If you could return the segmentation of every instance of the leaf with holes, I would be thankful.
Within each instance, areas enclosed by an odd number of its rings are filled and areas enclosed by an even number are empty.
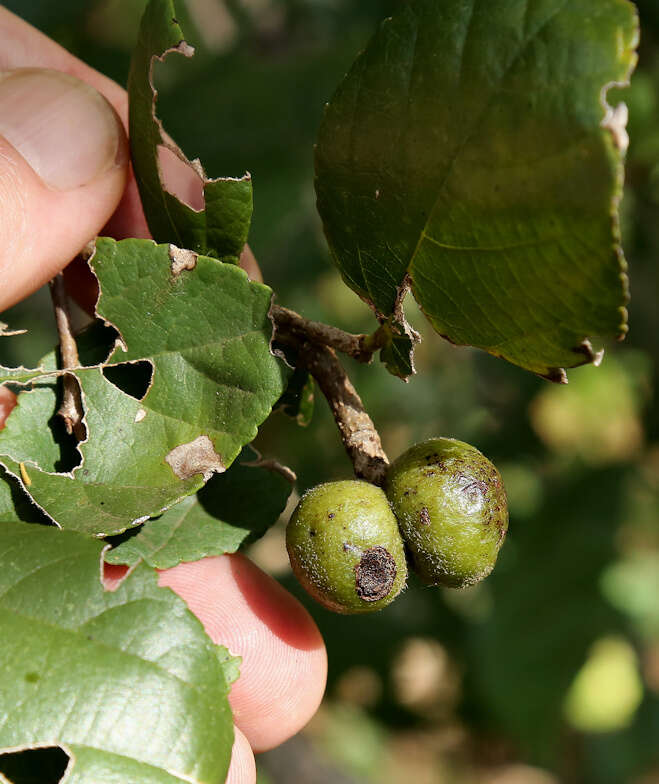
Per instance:
[[[90,263],[99,281],[101,292],[97,306],[98,316],[115,326],[122,338],[107,362],[111,364],[147,360],[154,368],[153,380],[141,404],[146,416],[155,415],[167,421],[167,427],[180,430],[180,443],[190,442],[202,434],[210,440],[224,467],[228,467],[244,445],[250,442],[282,393],[289,373],[284,363],[271,354],[272,325],[269,316],[272,291],[265,285],[250,281],[242,270],[207,257],[190,254],[187,267],[181,269],[176,249],[142,240],[115,241],[102,238]]]
[[[588,337],[622,337],[626,331],[627,281],[620,242],[617,207],[622,193],[622,158],[626,143],[624,105],[614,111],[604,103],[607,87],[627,80],[635,64],[638,29],[634,6],[627,0],[492,0],[486,3],[473,0],[412,0],[382,26],[350,70],[325,111],[316,152],[316,186],[319,209],[333,257],[346,282],[385,319],[393,319],[401,293],[409,287],[436,331],[454,343],[474,345],[553,380],[565,380],[564,368],[598,360]]]
[[[39,507],[62,528],[97,535],[118,533],[170,507],[203,485],[203,475],[197,474],[183,480],[176,476],[163,458],[178,444],[177,430],[160,417],[145,417],[140,420],[141,403],[109,383],[99,368],[76,370],[82,393],[85,425],[90,436],[79,448],[83,460],[66,473],[58,473],[52,459],[58,454],[57,446],[47,425],[54,413],[55,389],[50,390],[49,406],[41,409],[41,422],[32,418],[32,406],[24,405],[23,398],[31,399],[35,392],[23,394],[0,435],[0,463]],[[51,443],[47,448],[44,443],[50,434]],[[33,421],[36,425],[32,431],[27,428]]]
[[[194,561],[204,557],[236,552],[241,547],[260,537],[277,520],[284,509],[291,491],[292,471],[288,477],[284,469],[278,470],[266,462],[240,462],[254,459],[255,454],[247,447],[227,472],[213,477],[197,494],[184,500],[158,518],[147,522],[139,533],[106,553],[105,559],[108,563],[132,566],[143,560],[152,567],[163,569],[170,568],[183,561]]]
[[[55,382],[42,382],[35,391],[23,394],[0,437],[0,461],[33,499],[61,527],[97,535],[115,534],[162,512],[199,489],[212,472],[224,472],[244,446],[251,441],[283,391],[288,370],[270,351],[272,326],[268,316],[271,294],[267,287],[250,281],[238,267],[192,254],[190,268],[178,269],[170,247],[143,240],[101,240],[91,263],[102,287],[97,313],[117,328],[122,344],[116,346],[107,365],[74,370],[82,391],[87,440],[80,445],[81,462],[63,473],[59,462],[60,446],[47,426],[55,411]],[[140,401],[116,386],[131,368],[138,371],[146,365],[154,374],[145,396]]]
[[[172,0],[151,0],[144,13],[128,79],[130,140],[133,165],[145,214],[151,234],[157,242],[170,242],[180,247],[220,258],[224,261],[236,263],[246,242],[252,214],[252,187],[249,173],[240,178],[207,179],[199,160],[189,162],[181,150],[165,135],[161,124],[155,114],[156,91],[154,86],[153,69],[156,60],[162,61],[169,53],[176,52],[191,57],[194,50],[184,41],[182,31],[177,21]],[[190,176],[199,178],[203,190],[205,207],[198,212],[167,191],[158,157],[159,146],[168,149],[190,168]]]
[[[200,622],[189,612],[184,602],[168,589],[158,588],[156,572],[144,566],[137,567],[113,593],[104,590],[100,580],[101,544],[80,534],[18,523],[3,523],[0,527],[0,632],[3,642],[0,651],[0,752],[42,747],[60,747],[70,756],[69,780],[81,784],[122,781],[158,784],[224,782],[233,744],[233,722],[227,699],[230,679],[235,673],[235,663],[207,637]]]

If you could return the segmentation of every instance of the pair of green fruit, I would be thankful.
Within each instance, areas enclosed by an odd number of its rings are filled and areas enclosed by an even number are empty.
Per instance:
[[[287,548],[294,573],[305,589],[326,608],[342,613],[362,613],[381,609],[390,603],[405,586],[407,578],[406,548],[414,569],[425,584],[460,588],[475,584],[492,571],[508,525],[506,496],[500,474],[492,463],[474,447],[455,439],[437,438],[415,445],[398,458],[388,470],[384,489],[363,481],[351,480],[321,484],[304,493],[287,526]]]

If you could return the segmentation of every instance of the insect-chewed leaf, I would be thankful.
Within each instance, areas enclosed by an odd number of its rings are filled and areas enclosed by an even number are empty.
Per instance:
[[[334,260],[347,283],[386,318],[394,313],[401,288],[410,283],[414,295],[435,329],[454,343],[473,345],[554,380],[565,380],[564,369],[596,360],[588,337],[619,337],[626,332],[627,289],[617,215],[625,144],[624,107],[614,112],[604,101],[607,87],[627,80],[634,65],[638,30],[635,8],[628,0],[492,0],[480,3],[469,0],[411,0],[385,22],[353,66],[326,109],[316,151],[316,186],[319,209]]]
[[[207,179],[199,161],[189,162],[183,153],[165,134],[155,114],[156,93],[153,81],[153,67],[156,59],[160,60],[173,51],[190,57],[194,51],[183,39],[183,33],[177,21],[172,0],[151,0],[145,11],[131,65],[128,83],[130,140],[133,164],[143,207],[152,236],[159,242],[171,242],[182,248],[219,257],[225,261],[236,263],[246,242],[252,214],[252,187],[249,173],[240,178]],[[200,211],[194,210],[167,191],[162,179],[158,158],[158,146],[164,146],[189,165],[191,178],[198,177],[203,185],[205,208]]]
[[[125,393],[106,378],[101,367],[75,369],[81,387],[87,438],[79,447],[83,461],[68,473],[57,473],[60,449],[47,425],[55,410],[55,381],[41,383],[38,389],[23,394],[0,436],[0,461],[38,505],[61,527],[97,535],[115,534],[160,513],[198,489],[212,473],[225,471],[246,443],[250,442],[282,393],[288,369],[271,353],[270,288],[253,282],[236,266],[199,256],[191,269],[175,270],[170,248],[144,240],[115,241],[100,239],[92,263],[101,285],[98,314],[118,329],[124,347],[116,346],[106,370],[118,363],[147,362],[153,366],[153,381],[141,401]]]
[[[67,780],[82,784],[118,781],[163,784],[224,781],[229,764],[233,740],[233,722],[227,699],[228,679],[235,677],[235,663],[207,637],[201,624],[173,592],[158,587],[156,573],[144,566],[137,567],[113,593],[104,590],[100,580],[101,544],[80,534],[18,523],[0,524],[0,637],[0,753],[25,748],[61,746],[71,758]]]
[[[193,268],[178,272],[170,247],[143,240],[114,241],[101,239],[91,263],[102,289],[96,311],[101,318],[112,323],[119,331],[123,345],[116,348],[109,360],[109,364],[147,360],[154,366],[153,381],[141,404],[146,416],[156,415],[165,419],[170,429],[175,421],[179,430],[178,443],[190,443],[201,434],[209,437],[224,466],[228,467],[244,445],[249,443],[283,391],[289,370],[271,351],[272,326],[269,315],[272,292],[267,286],[249,280],[242,270],[203,256],[196,257]]]
[[[68,473],[56,473],[54,467],[44,462],[58,446],[53,442],[48,449],[43,445],[50,432],[48,425],[56,392],[51,390],[51,409],[43,409],[41,421],[29,417],[31,410],[20,403],[11,414],[5,431],[0,432],[0,461],[41,509],[62,528],[97,535],[116,533],[168,508],[203,485],[203,477],[199,474],[182,481],[162,459],[176,444],[176,427],[168,428],[163,418],[147,417],[139,421],[140,402],[122,392],[106,380],[98,367],[75,371],[82,390],[88,439],[79,448],[83,461]],[[35,439],[28,436],[23,440],[20,451],[14,448],[15,434],[25,433],[29,422],[34,422]]]

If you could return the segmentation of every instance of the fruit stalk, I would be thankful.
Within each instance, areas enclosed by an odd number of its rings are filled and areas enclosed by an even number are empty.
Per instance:
[[[358,394],[332,348],[306,340],[295,343],[300,363],[309,371],[318,384],[330,407],[346,450],[353,464],[355,476],[379,486],[383,484],[389,463],[388,459],[382,447],[380,437]]]

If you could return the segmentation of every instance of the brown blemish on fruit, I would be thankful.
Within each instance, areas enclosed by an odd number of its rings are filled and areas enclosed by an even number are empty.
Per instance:
[[[335,513],[332,513],[332,512],[328,514],[328,519],[334,519],[335,515]]]
[[[431,521],[428,509],[425,507],[423,507],[420,512],[420,520],[421,524],[426,526],[430,525]]]
[[[316,535],[316,531],[314,529],[310,529],[309,531],[309,535],[310,537],[314,537]]]
[[[391,591],[396,575],[396,564],[392,555],[383,546],[376,546],[368,549],[364,552],[359,562],[355,567],[355,581],[356,593],[362,601],[373,602],[385,598]]]
[[[474,480],[462,488],[462,492],[470,492],[473,490],[477,490],[483,495],[487,495],[488,487],[487,483],[479,480]]]

